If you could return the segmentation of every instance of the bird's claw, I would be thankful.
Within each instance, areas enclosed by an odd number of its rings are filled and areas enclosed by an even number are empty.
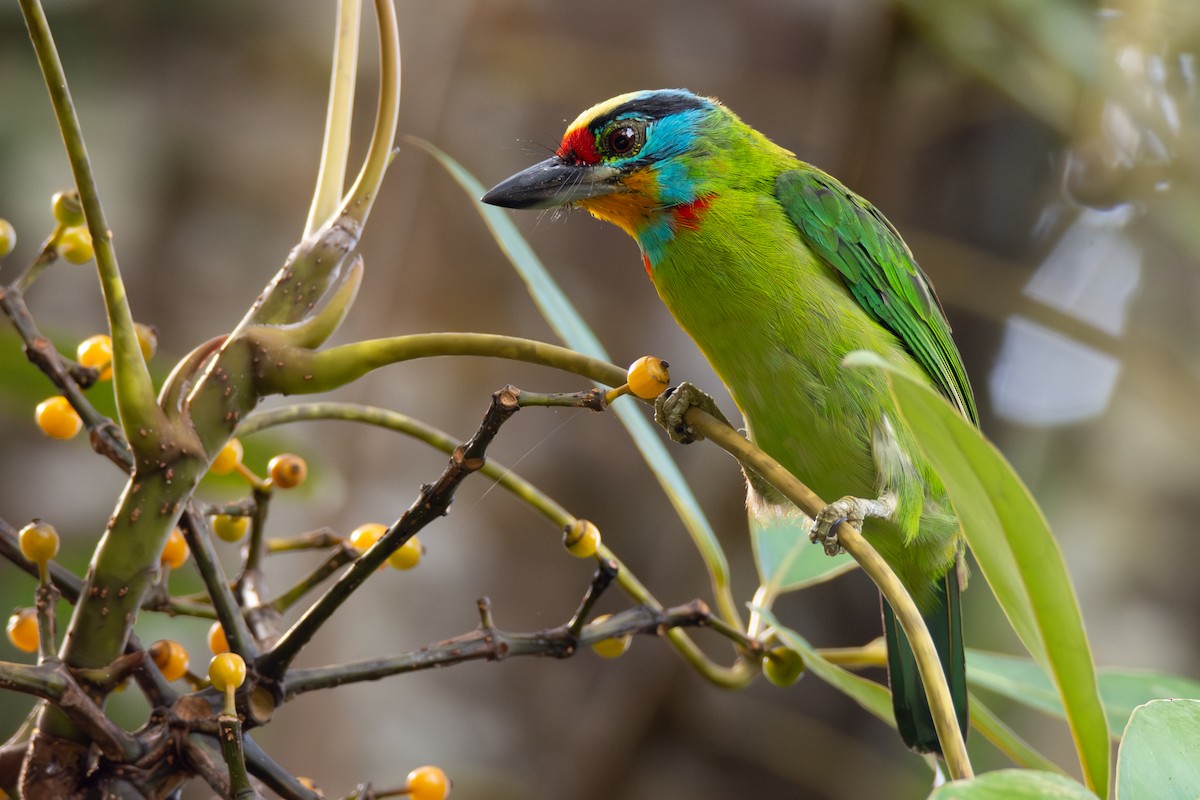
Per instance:
[[[691,407],[698,407],[717,418],[727,422],[724,416],[717,407],[713,398],[689,382],[683,382],[676,386],[668,389],[655,400],[655,422],[665,429],[669,438],[684,445],[706,438],[691,428],[683,418]]]
[[[860,533],[866,516],[864,509],[864,501],[855,497],[844,497],[825,506],[814,520],[809,537],[811,542],[820,543],[828,556],[835,556],[845,551],[840,543],[836,532],[839,525],[844,521]]]

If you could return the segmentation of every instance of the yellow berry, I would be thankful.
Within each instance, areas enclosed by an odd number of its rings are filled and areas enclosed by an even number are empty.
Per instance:
[[[157,333],[157,329],[153,326],[141,323],[135,323],[134,326],[137,339],[144,358],[148,360],[153,357],[157,350],[158,340]]]
[[[238,654],[226,652],[214,656],[210,662],[208,671],[210,680],[214,688],[223,693],[228,688],[236,689],[244,683],[247,672],[245,661]]]
[[[74,190],[55,193],[52,198],[52,212],[56,221],[67,227],[77,227],[83,225],[85,219],[78,193]]]
[[[229,651],[229,647],[226,635],[220,622],[216,620],[209,629],[207,639],[210,650],[215,656]]]
[[[16,233],[15,229],[9,221],[4,219],[0,219],[0,258],[5,257],[11,253],[15,246],[16,242]]]
[[[799,652],[785,646],[778,646],[771,649],[763,660],[762,665],[763,672],[767,679],[773,684],[780,687],[786,687],[796,682],[804,672],[805,666],[802,656]]]
[[[422,766],[411,771],[407,777],[407,789],[410,800],[444,800],[450,793],[451,783],[443,770],[435,766]]]
[[[241,539],[247,531],[249,520],[246,516],[217,515],[212,518],[212,528],[215,535],[222,540],[228,542],[235,542]]]
[[[38,519],[26,525],[20,532],[19,537],[20,549],[27,560],[40,564],[44,564],[55,557],[59,548],[59,535],[53,526]]]
[[[35,652],[38,648],[38,629],[35,608],[20,608],[13,612],[8,620],[6,628],[7,635],[11,643],[18,649],[24,652]]]
[[[82,366],[99,370],[99,380],[103,381],[111,379],[113,348],[111,338],[105,334],[97,334],[86,339],[77,346],[77,360]]]
[[[273,484],[282,489],[288,489],[296,487],[305,481],[307,474],[307,464],[303,458],[295,454],[285,453],[273,457],[268,463],[268,473]]]
[[[587,558],[593,556],[596,552],[601,540],[600,533],[597,527],[591,521],[577,519],[564,528],[563,543],[570,554],[580,558]]]
[[[94,256],[94,248],[90,234],[85,227],[72,227],[65,230],[59,238],[57,248],[60,255],[66,260],[75,264],[83,264],[91,260]]]
[[[62,396],[54,396],[38,404],[35,411],[35,420],[43,432],[49,437],[62,440],[66,440],[75,436],[82,427],[82,420],[66,398]]]
[[[670,378],[667,361],[651,356],[643,356],[632,363],[628,369],[627,381],[631,392],[642,399],[654,399],[669,387]]]
[[[214,459],[209,468],[209,472],[215,475],[224,475],[233,471],[242,460],[243,454],[243,449],[239,440],[235,437],[228,440]]]
[[[612,659],[622,655],[630,648],[632,636],[628,635],[618,636],[618,637],[603,639],[591,645],[594,652],[604,658]],[[595,618],[591,624],[595,625],[608,619],[612,616],[605,614]]]
[[[177,642],[165,639],[154,642],[149,649],[149,654],[167,681],[174,681],[182,677],[188,669],[189,661],[186,649]]]
[[[420,560],[423,553],[423,547],[416,535],[414,535],[388,557],[388,563],[397,570],[407,570],[416,566]]]
[[[379,540],[387,530],[387,526],[377,523],[367,523],[360,526],[352,531],[349,538],[350,545],[360,552],[365,552]]]
[[[161,562],[168,565],[173,569],[177,569],[187,560],[188,550],[181,528],[175,527],[170,534],[160,557]]]

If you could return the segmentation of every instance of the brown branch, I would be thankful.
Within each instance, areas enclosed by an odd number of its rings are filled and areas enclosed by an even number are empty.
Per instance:
[[[508,633],[492,627],[490,608],[485,598],[480,603],[482,623],[476,630],[393,657],[358,661],[327,667],[289,670],[284,681],[285,698],[290,699],[306,692],[470,661],[498,661],[515,656],[545,656],[562,659],[574,655],[579,648],[610,638],[634,634],[661,636],[672,628],[707,626],[714,617],[704,601],[698,600],[668,609],[657,609],[643,605],[619,613],[601,623],[584,626],[576,636],[570,623],[531,633]]]
[[[97,411],[81,390],[86,388],[86,375],[76,375],[48,338],[39,331],[19,289],[14,286],[0,287],[0,309],[9,317],[22,341],[26,357],[46,375],[79,414],[89,432],[91,445],[96,452],[106,457],[127,473],[133,468],[133,457],[121,429],[110,419]],[[79,376],[85,379],[81,384]]]
[[[491,403],[479,427],[470,440],[454,450],[449,463],[441,476],[435,483],[422,486],[418,498],[375,544],[359,557],[345,573],[305,613],[279,640],[273,649],[259,658],[255,666],[257,673],[268,678],[280,679],[291,662],[303,647],[349,596],[397,549],[432,521],[446,514],[458,487],[467,476],[480,469],[485,463],[487,449],[505,421],[519,410],[521,390],[510,385],[493,394]]]

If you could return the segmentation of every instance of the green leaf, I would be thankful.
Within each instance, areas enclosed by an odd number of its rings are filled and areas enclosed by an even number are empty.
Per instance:
[[[969,705],[972,728],[983,736],[1017,765],[1029,769],[1055,772],[1066,775],[1065,771],[1042,754],[1005,724],[975,693],[969,693]]]
[[[1039,710],[1059,716],[1064,716],[1062,704],[1050,681],[1034,662],[1026,658],[969,650],[967,654],[968,677],[973,686],[985,688]],[[1136,707],[1155,699],[1200,698],[1200,682],[1185,678],[1151,671],[1106,668],[1098,670],[1098,685],[1111,731],[1124,729]]]
[[[1061,717],[1065,716],[1061,700],[1052,683],[1037,663],[1028,658],[991,653],[973,650],[967,650],[967,680],[973,688],[984,688],[1038,710]]]
[[[1145,797],[1155,800],[1196,800],[1200,793],[1200,700],[1154,700],[1135,709],[1124,732],[1118,759],[1116,783],[1117,800],[1140,800]]]
[[[972,779],[945,784],[929,795],[929,800],[1096,800],[1096,795],[1074,780],[1054,773],[1011,769],[989,772]]]
[[[891,364],[875,354],[859,351],[846,358],[847,365],[884,368],[894,398],[924,453],[943,480],[979,567],[1017,634],[1031,654],[1053,680],[1067,712],[1067,719],[1088,787],[1103,797],[1107,793],[1110,753],[1106,720],[1098,689],[1095,669],[1076,597],[1061,554],[1041,512],[1030,493],[1001,454],[930,386],[928,379]]]
[[[485,191],[485,187],[450,156],[427,142],[413,140],[433,155],[471,197],[478,211],[499,245],[524,282],[539,311],[567,346],[587,356],[612,361],[598,339],[554,280],[512,222],[507,211],[477,201]],[[723,616],[736,621],[736,610],[729,587],[729,572],[727,560],[696,498],[653,427],[633,402],[618,402],[611,407],[624,425],[693,539],[710,573],[717,601]]]
[[[813,647],[798,633],[781,625],[771,612],[760,607],[753,607],[766,622],[775,629],[781,640],[789,647],[800,653],[804,659],[806,670],[848,696],[869,712],[894,728],[896,724],[889,690],[880,684],[846,670],[821,657]]]
[[[830,580],[856,567],[852,558],[844,553],[834,557],[827,556],[822,547],[813,544],[808,537],[809,519],[802,515],[776,515],[767,520],[753,514],[748,516],[751,540],[761,584],[765,588],[767,598]]]

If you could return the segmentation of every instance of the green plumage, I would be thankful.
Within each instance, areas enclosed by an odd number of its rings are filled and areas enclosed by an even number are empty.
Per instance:
[[[485,200],[518,207],[573,201],[628,231],[639,242],[660,299],[701,349],[733,396],[756,443],[827,500],[895,496],[895,509],[887,518],[867,518],[862,533],[897,572],[921,610],[940,653],[963,729],[967,721],[957,564],[962,552],[960,529],[941,482],[922,455],[877,370],[841,368],[842,358],[853,350],[871,350],[924,376],[973,422],[977,419],[970,386],[939,302],[903,240],[879,211],[835,179],[767,140],[718,103],[683,92],[645,92],[615,98],[583,114],[569,130],[556,160],[567,173],[550,181],[548,170],[560,168],[552,158],[496,187]],[[890,676],[898,725],[907,744],[922,752],[941,752],[911,651],[885,603],[884,616]],[[751,496],[751,513],[768,513],[779,498]],[[624,146],[632,137],[636,145],[632,152],[606,153],[607,144]],[[540,196],[528,193],[534,177],[545,187]],[[588,141],[594,142],[595,160],[588,164]]]

